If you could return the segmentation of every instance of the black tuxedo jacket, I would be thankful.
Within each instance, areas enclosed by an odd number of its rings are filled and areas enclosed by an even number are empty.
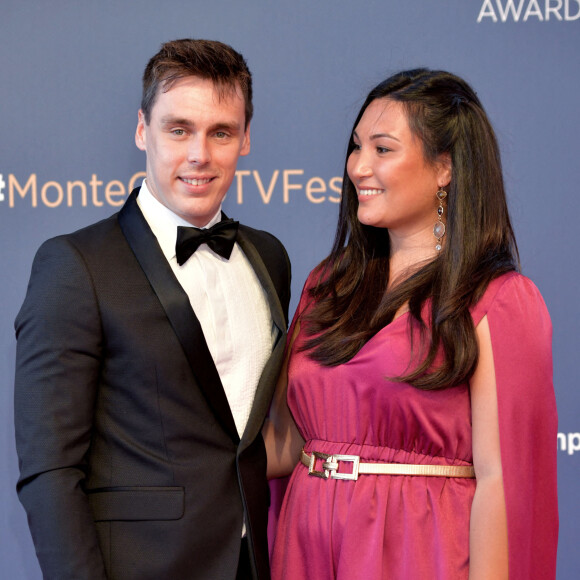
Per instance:
[[[36,550],[45,579],[104,579],[141,580],[234,579],[239,555],[244,512],[254,574],[259,579],[269,578],[266,532],[269,493],[266,477],[266,459],[261,430],[284,354],[291,267],[281,242],[269,234],[240,225],[238,241],[265,290],[278,337],[261,379],[246,429],[240,441],[220,379],[188,297],[179,284],[136,203],[137,189],[119,213],[86,229],[47,241],[36,254],[26,298],[14,324],[18,338],[15,395],[16,440],[20,467],[18,494],[27,514]]]

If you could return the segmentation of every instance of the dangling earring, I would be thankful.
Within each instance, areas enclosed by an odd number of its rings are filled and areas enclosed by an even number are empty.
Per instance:
[[[436,196],[439,202],[439,205],[437,209],[437,221],[433,228],[433,233],[437,241],[435,248],[438,252],[442,249],[441,241],[445,234],[446,230],[445,224],[443,223],[442,218],[444,213],[443,200],[447,197],[447,193],[442,187],[436,192]]]

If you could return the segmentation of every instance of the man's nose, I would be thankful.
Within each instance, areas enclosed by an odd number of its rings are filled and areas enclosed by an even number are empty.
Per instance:
[[[210,153],[207,140],[204,136],[200,135],[193,136],[189,145],[188,154],[188,162],[192,164],[199,165],[207,164],[210,160]]]

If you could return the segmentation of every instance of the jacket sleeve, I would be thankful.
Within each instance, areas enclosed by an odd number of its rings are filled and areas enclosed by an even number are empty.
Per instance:
[[[106,575],[93,518],[83,486],[87,468],[87,455],[90,445],[99,374],[102,343],[100,319],[92,281],[81,255],[64,236],[47,241],[39,250],[34,261],[26,298],[16,320],[17,351],[15,389],[15,423],[20,472],[17,488],[19,498],[25,508],[38,559],[45,579],[105,579]]]
[[[542,297],[532,282],[523,276],[513,275],[501,286],[487,313],[491,335],[496,377],[501,454],[508,529],[509,571],[510,580],[546,580],[555,578],[558,530],[557,477],[557,415],[552,373],[552,330],[550,318]]]

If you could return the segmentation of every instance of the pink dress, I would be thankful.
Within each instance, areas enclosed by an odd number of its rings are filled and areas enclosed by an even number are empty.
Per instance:
[[[360,475],[357,481],[316,478],[308,474],[308,468],[298,463],[291,477],[281,511],[272,556],[273,580],[315,579],[366,580],[459,580],[468,578],[470,509],[476,485],[476,479],[388,475]],[[446,465],[472,465],[472,441],[469,384],[432,393],[384,379],[404,373],[410,357],[408,314],[404,314],[380,331],[348,363],[335,367],[323,367],[295,349],[304,339],[304,321],[289,363],[288,403],[306,443],[305,450],[333,454],[359,455],[362,461]],[[552,379],[551,324],[544,302],[531,280],[511,272],[493,281],[471,314],[476,325],[487,314],[491,333],[497,384],[501,450],[508,525],[510,580],[554,579],[558,525],[556,486],[556,445],[557,419]],[[304,291],[294,320],[307,309],[310,299]]]

